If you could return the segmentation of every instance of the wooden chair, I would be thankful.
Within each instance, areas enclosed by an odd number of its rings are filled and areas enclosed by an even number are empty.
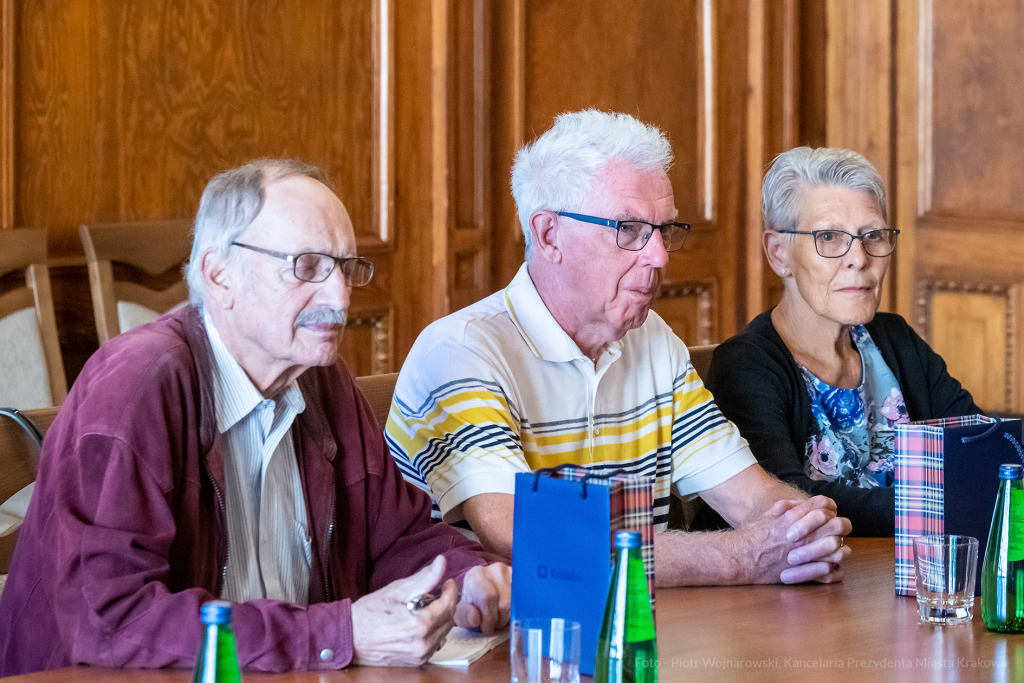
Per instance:
[[[95,320],[100,344],[133,327],[153,320],[188,299],[188,289],[179,269],[191,251],[191,220],[169,220],[163,221],[86,225],[80,225],[80,235],[86,255]]]
[[[689,501],[683,501],[672,494],[670,501],[668,525],[670,529],[690,529],[698,515],[705,512],[707,505],[703,500],[699,498]],[[702,381],[706,381],[710,367],[713,353],[717,345],[709,345],[688,347],[691,363]]]
[[[6,575],[17,538],[17,532],[30,492],[22,493],[36,478],[39,463],[38,456],[39,447],[31,436],[12,419],[0,415],[0,506],[6,507],[11,504],[12,513],[0,508],[0,575]],[[58,413],[57,407],[23,411],[44,436]],[[20,493],[21,503],[10,500]]]
[[[712,356],[717,344],[688,347],[691,363],[696,371],[703,381],[706,381],[710,367]]]
[[[382,431],[386,425],[398,376],[398,372],[389,374],[361,376],[355,378],[356,385],[366,398],[377,421]]]
[[[68,393],[59,343],[47,262],[46,230],[19,228],[0,232],[0,279],[9,289],[0,296],[0,404],[25,409],[46,407],[61,404]]]

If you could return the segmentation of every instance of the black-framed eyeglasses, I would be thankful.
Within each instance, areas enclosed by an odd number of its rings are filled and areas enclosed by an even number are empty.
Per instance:
[[[588,223],[600,225],[616,229],[616,244],[619,248],[630,251],[640,251],[645,247],[655,230],[660,231],[665,250],[671,252],[682,248],[692,227],[686,223],[674,222],[658,225],[637,221],[621,221],[567,212],[556,212],[557,215]]]
[[[375,265],[368,259],[360,257],[335,257],[328,254],[307,252],[291,255],[232,241],[231,246],[236,246],[284,260],[292,263],[295,277],[304,282],[317,283],[325,281],[333,271],[336,265],[340,268],[346,284],[352,287],[364,286],[371,280]]]
[[[851,247],[854,240],[860,240],[865,251],[869,255],[875,257],[884,257],[890,255],[895,248],[900,230],[887,228],[869,231],[861,235],[853,235],[843,230],[826,230],[808,231],[780,230],[776,232],[788,234],[813,235],[816,250],[819,255],[826,258],[838,258],[847,254]]]

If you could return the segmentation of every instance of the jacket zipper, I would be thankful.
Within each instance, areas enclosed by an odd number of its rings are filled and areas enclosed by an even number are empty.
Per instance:
[[[330,561],[333,554],[331,551],[331,538],[333,533],[337,491],[336,490],[336,475],[332,470],[332,495],[329,522],[327,530],[326,548],[328,549],[327,561],[324,568],[323,576],[326,600],[328,602],[333,602],[333,597],[329,582],[330,567]]]
[[[223,592],[226,581],[227,564],[230,551],[230,540],[226,529],[222,527],[221,531],[224,538],[224,542],[225,558],[221,576],[221,583],[216,593],[218,598]],[[209,476],[217,498],[222,520],[226,520],[226,508],[222,494],[213,477],[208,464],[204,458],[204,468]]]

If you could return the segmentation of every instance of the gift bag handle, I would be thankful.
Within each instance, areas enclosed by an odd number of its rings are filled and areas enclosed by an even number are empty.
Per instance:
[[[580,466],[570,463],[564,463],[555,467],[538,469],[534,472],[535,476],[532,485],[532,491],[536,494],[539,483],[540,476],[550,476],[568,467],[572,467],[576,468]],[[587,480],[591,478],[606,478],[622,474],[628,474],[625,470],[617,469],[602,474],[592,473],[588,470],[580,482],[582,486],[581,498],[587,500]]]
[[[994,421],[988,429],[978,435],[961,437],[961,441],[965,444],[975,442],[986,438],[994,433],[998,428],[1002,420],[998,415],[994,415]],[[1024,449],[1017,439],[1007,431],[1002,434],[1015,448],[1023,464],[1024,462]]]

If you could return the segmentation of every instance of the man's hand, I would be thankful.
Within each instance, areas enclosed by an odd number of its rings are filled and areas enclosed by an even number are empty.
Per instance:
[[[455,622],[459,627],[478,629],[487,636],[508,624],[510,615],[511,595],[511,568],[503,563],[495,563],[490,565],[473,567],[464,575],[462,595],[455,612]]]
[[[446,581],[439,598],[421,610],[411,611],[406,607],[406,603],[433,589],[444,575],[446,563],[443,556],[438,556],[431,564],[410,577],[398,580],[353,602],[351,608],[353,631],[353,663],[363,665],[386,666],[418,666],[426,662],[441,645],[452,626],[456,608],[457,590],[453,580]]]
[[[852,554],[852,550],[844,545],[844,537],[852,531],[852,525],[848,519],[837,516],[837,507],[832,499],[822,496],[816,496],[806,500],[794,501],[779,501],[772,507],[772,512],[783,518],[789,516],[792,522],[787,532],[787,539],[800,545],[786,555],[791,568],[783,571],[779,576],[783,583],[795,583],[812,580],[824,583],[840,582],[844,576],[840,563]]]
[[[850,555],[851,550],[843,545],[842,538],[853,529],[848,519],[838,517],[834,501],[822,495],[802,500],[780,500],[759,518],[742,526],[735,532],[740,538],[739,558],[750,558],[752,564],[748,567],[750,583],[795,583],[810,581],[829,583],[842,580],[841,562]]]

